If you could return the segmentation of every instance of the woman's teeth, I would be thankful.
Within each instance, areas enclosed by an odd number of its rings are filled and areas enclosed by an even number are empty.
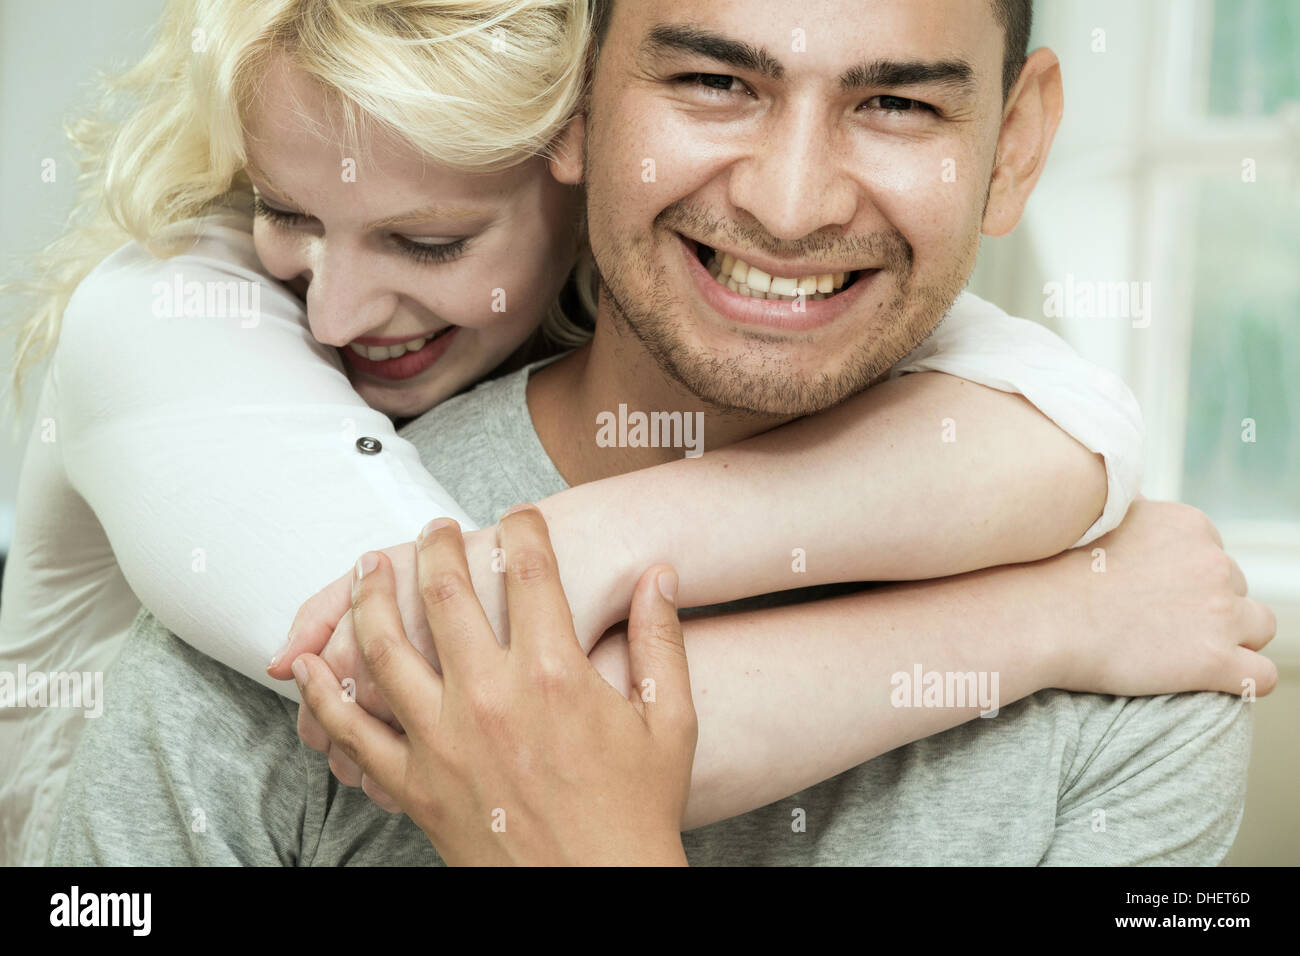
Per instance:
[[[380,361],[399,357],[408,352],[414,352],[425,346],[432,336],[425,336],[402,343],[386,346],[368,346],[355,343],[349,343],[349,347],[357,354],[372,361]]]
[[[726,253],[720,257],[714,251],[707,267],[712,278],[732,291],[747,297],[777,300],[795,301],[801,292],[806,300],[820,300],[831,297],[843,287],[850,273],[836,273],[796,278],[774,277]]]

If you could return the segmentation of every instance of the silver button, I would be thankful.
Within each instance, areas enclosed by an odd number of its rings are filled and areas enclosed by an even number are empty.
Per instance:
[[[363,454],[371,455],[379,453],[382,449],[382,444],[378,439],[363,436],[356,440],[356,448]]]

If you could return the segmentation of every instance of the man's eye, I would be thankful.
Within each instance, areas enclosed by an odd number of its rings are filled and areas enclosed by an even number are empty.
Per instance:
[[[927,111],[936,112],[934,107],[920,101],[903,97],[888,95],[881,95],[869,99],[862,105],[869,106],[876,104],[874,108],[889,112]]]
[[[689,73],[674,78],[675,82],[681,85],[700,90],[705,93],[706,97],[713,98],[730,93],[740,93],[747,92],[745,85],[736,77],[724,74],[698,73]]]

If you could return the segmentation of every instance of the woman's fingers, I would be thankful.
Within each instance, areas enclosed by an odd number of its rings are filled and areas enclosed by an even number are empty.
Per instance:
[[[364,779],[364,772],[360,766],[346,754],[338,744],[332,742],[328,752],[328,764],[332,773],[339,782],[349,787],[361,787]]]
[[[319,654],[328,642],[338,623],[348,613],[351,603],[353,573],[349,571],[307,600],[299,609],[291,626],[287,641],[275,654],[267,668],[267,674],[278,680],[292,680],[290,666],[296,657],[304,653]]]
[[[1244,622],[1242,629],[1245,636],[1239,643],[1253,651],[1261,651],[1276,636],[1277,626],[1276,615],[1268,605],[1251,598],[1246,598],[1240,603]]]
[[[404,811],[394,798],[375,781],[372,777],[364,776],[361,785],[362,789],[372,801],[388,812],[394,814],[398,814]]]
[[[698,726],[692,697],[683,634],[676,607],[677,575],[671,567],[659,564],[643,574],[634,593],[628,625],[628,647],[633,703],[640,707],[653,732],[689,736],[693,747]]]
[[[330,668],[315,655],[307,654],[297,658],[291,666],[305,706],[309,708],[337,748],[389,793],[399,792],[406,773],[408,754],[408,741],[383,722],[372,716],[348,699]]]
[[[531,505],[520,505],[505,514],[498,523],[500,543],[505,562],[507,611],[509,617],[512,650],[530,657],[554,657],[560,660],[574,659],[581,650],[574,628],[573,615],[564,592],[545,520],[540,511]]]
[[[1232,661],[1235,666],[1235,671],[1229,675],[1222,690],[1228,693],[1239,695],[1248,694],[1254,697],[1261,697],[1270,693],[1276,688],[1279,677],[1277,668],[1273,661],[1254,651],[1239,646],[1233,649]]]
[[[444,680],[449,683],[459,680],[470,682],[483,675],[502,652],[473,587],[466,556],[463,535],[458,524],[453,519],[443,518],[431,522],[423,529],[417,542],[417,560],[420,591]],[[410,729],[405,716],[394,708],[399,718]]]
[[[395,716],[410,733],[419,734],[438,711],[442,684],[426,658],[406,639],[396,599],[396,589],[392,566],[387,556],[380,552],[367,552],[357,561],[352,610],[353,626],[357,642],[367,673]]]

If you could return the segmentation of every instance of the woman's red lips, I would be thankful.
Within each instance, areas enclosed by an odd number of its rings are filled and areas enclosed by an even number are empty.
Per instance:
[[[409,351],[398,357],[380,360],[373,360],[360,355],[350,348],[345,347],[339,350],[345,362],[350,368],[376,378],[392,381],[399,381],[415,377],[435,364],[447,350],[459,330],[459,326],[452,326],[431,339],[421,348],[415,351]],[[372,338],[360,338],[353,341],[358,344],[376,346],[411,341],[409,337],[394,339]]]

